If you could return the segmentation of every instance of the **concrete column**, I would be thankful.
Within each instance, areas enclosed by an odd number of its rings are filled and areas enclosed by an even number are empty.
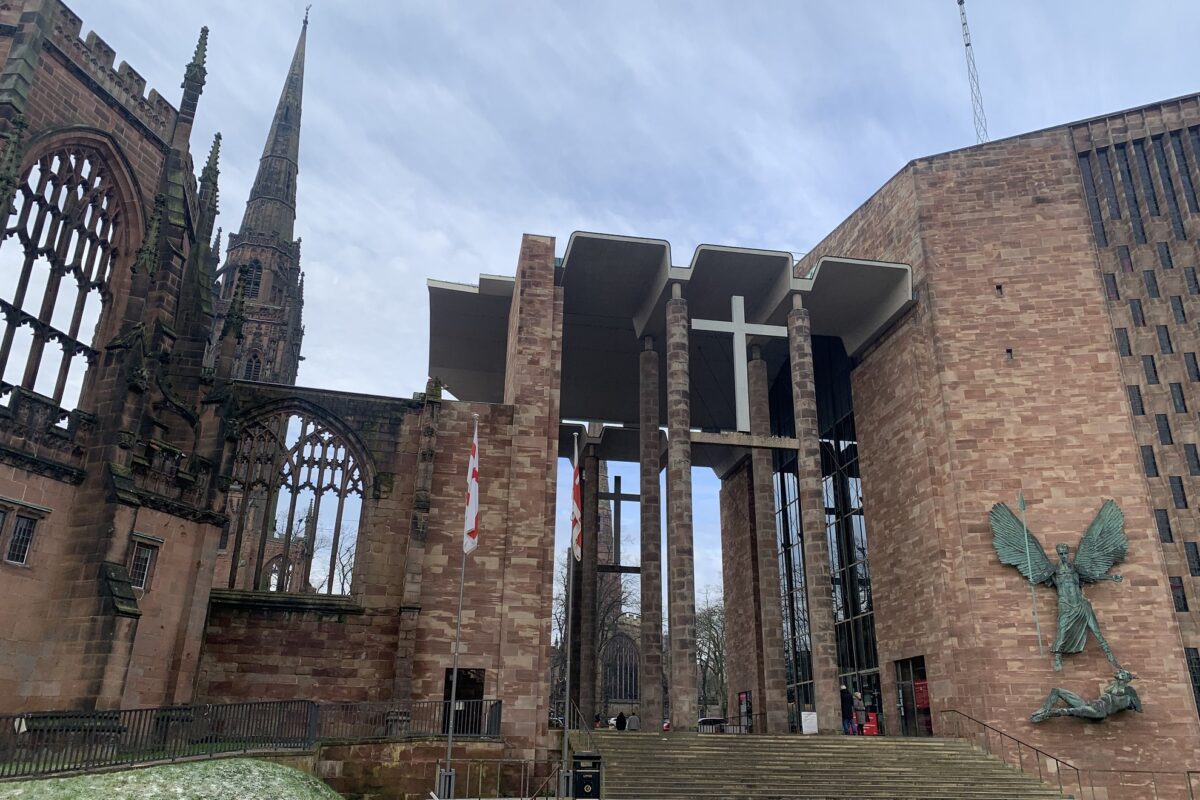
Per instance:
[[[818,726],[822,732],[835,732],[840,729],[840,703],[836,640],[825,516],[809,312],[803,308],[800,294],[795,292],[787,322],[796,436],[798,443],[797,469],[806,584],[808,591],[808,617],[812,647],[812,665]]]
[[[695,588],[693,546],[690,426],[689,321],[686,301],[682,299],[680,286],[675,284],[666,307],[667,355],[668,478],[669,512],[667,528],[670,609],[669,620],[670,656],[670,717],[673,730],[694,730],[697,726],[697,675],[695,629]]]
[[[662,678],[663,673],[661,513],[659,472],[661,468],[660,449],[659,356],[653,346],[653,339],[647,336],[644,349],[640,356],[640,496],[641,561],[640,582],[641,613],[640,626],[639,708],[644,727],[649,730],[655,730],[663,717]]]
[[[767,733],[788,733],[787,686],[783,639],[776,517],[773,487],[773,466],[772,451],[764,448],[751,448],[751,459],[753,487],[752,499],[756,532],[754,557],[757,561],[757,585],[762,666],[762,696],[754,698],[756,711],[766,714],[755,721],[765,723]],[[751,434],[770,435],[769,398],[769,382],[767,366],[758,347],[754,345],[748,365],[748,386]]]
[[[599,528],[599,462],[593,446],[587,446],[583,452],[582,523],[582,548],[580,571],[580,624],[579,629],[580,643],[579,708],[585,722],[590,725],[596,712],[596,697],[597,591],[598,540]]]

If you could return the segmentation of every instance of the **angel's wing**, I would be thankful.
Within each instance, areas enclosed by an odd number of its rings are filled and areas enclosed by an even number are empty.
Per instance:
[[[1123,561],[1128,551],[1128,542],[1124,530],[1124,517],[1122,512],[1112,499],[1105,501],[1097,515],[1080,541],[1074,561],[1074,566],[1081,580],[1088,582],[1095,582],[1104,576],[1112,566]]]
[[[1004,503],[993,505],[989,515],[993,536],[993,543],[1000,561],[1004,564],[1014,566],[1032,583],[1041,583],[1050,579],[1056,570],[1047,557],[1041,545],[1016,516]]]

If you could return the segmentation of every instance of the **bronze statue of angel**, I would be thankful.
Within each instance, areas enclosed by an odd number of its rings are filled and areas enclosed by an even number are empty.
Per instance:
[[[1069,559],[1070,548],[1065,544],[1056,544],[1059,564],[1050,561],[1037,538],[1032,535],[1022,521],[1003,503],[994,505],[989,514],[995,549],[1001,563],[1015,567],[1033,584],[1045,583],[1056,589],[1058,606],[1057,633],[1051,650],[1054,655],[1054,670],[1061,670],[1063,655],[1082,652],[1090,630],[1112,666],[1120,668],[1107,641],[1101,633],[1095,613],[1080,585],[1108,581],[1122,581],[1119,574],[1107,575],[1111,568],[1124,560],[1128,550],[1123,513],[1114,501],[1106,500],[1080,541],[1073,561]]]

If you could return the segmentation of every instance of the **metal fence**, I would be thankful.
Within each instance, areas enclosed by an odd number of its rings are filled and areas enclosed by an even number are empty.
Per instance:
[[[98,711],[55,711],[0,715],[0,779],[22,778],[240,752],[312,750],[320,741],[445,736],[450,721],[448,701],[425,701],[401,703],[321,703],[293,700]],[[499,736],[502,706],[499,700],[458,701],[455,713],[455,736],[468,739]]]
[[[355,740],[404,737],[443,736],[449,732],[449,701],[415,701],[404,703],[382,703],[360,702],[320,704],[317,737],[322,740],[341,739]],[[499,737],[500,731],[502,700],[475,700],[471,701],[457,701],[454,717],[454,738]]]
[[[448,763],[456,773],[455,792],[458,797],[479,798],[516,798],[531,799],[556,796],[555,778],[558,774],[558,760],[457,758]],[[436,776],[448,765],[445,759],[438,759]]]

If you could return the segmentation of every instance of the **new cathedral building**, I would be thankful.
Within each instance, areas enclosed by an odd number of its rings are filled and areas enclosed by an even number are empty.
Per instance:
[[[574,581],[576,701],[589,719],[604,701],[597,596],[611,573],[633,570],[598,539],[612,494],[601,477],[607,463],[638,463],[639,546],[640,618],[621,620],[636,664],[636,702],[645,721],[666,715],[678,731],[698,724],[691,470],[712,469],[719,478],[730,714],[760,731],[840,730],[839,685],[862,691],[884,735],[937,735],[969,716],[1085,769],[1200,770],[1200,515],[1200,248],[1200,97],[1186,97],[910,162],[799,262],[789,252],[707,244],[681,255],[667,241],[615,232],[523,237],[518,262],[467,286],[430,277],[429,383],[407,399],[300,387],[303,292],[296,208],[307,19],[302,25],[241,222],[222,255],[217,223],[219,139],[197,175],[190,134],[204,91],[207,30],[186,67],[177,105],[158,93],[59,0],[25,0],[0,6],[0,190],[10,206],[0,248],[0,711],[125,708],[266,699],[404,702],[448,697],[468,446],[477,414],[481,458],[479,540],[467,576],[459,697],[503,700],[502,737],[514,755],[548,751],[557,465],[580,434],[585,547]],[[1077,542],[1107,498],[1121,507],[1129,546],[1117,581],[1084,587],[1115,658],[1134,674],[1144,708],[1097,724],[1028,721],[1053,687],[1093,697],[1113,671],[1093,639],[1053,670],[1055,596],[997,560],[988,513],[1022,496],[1027,527],[1045,547]]]

